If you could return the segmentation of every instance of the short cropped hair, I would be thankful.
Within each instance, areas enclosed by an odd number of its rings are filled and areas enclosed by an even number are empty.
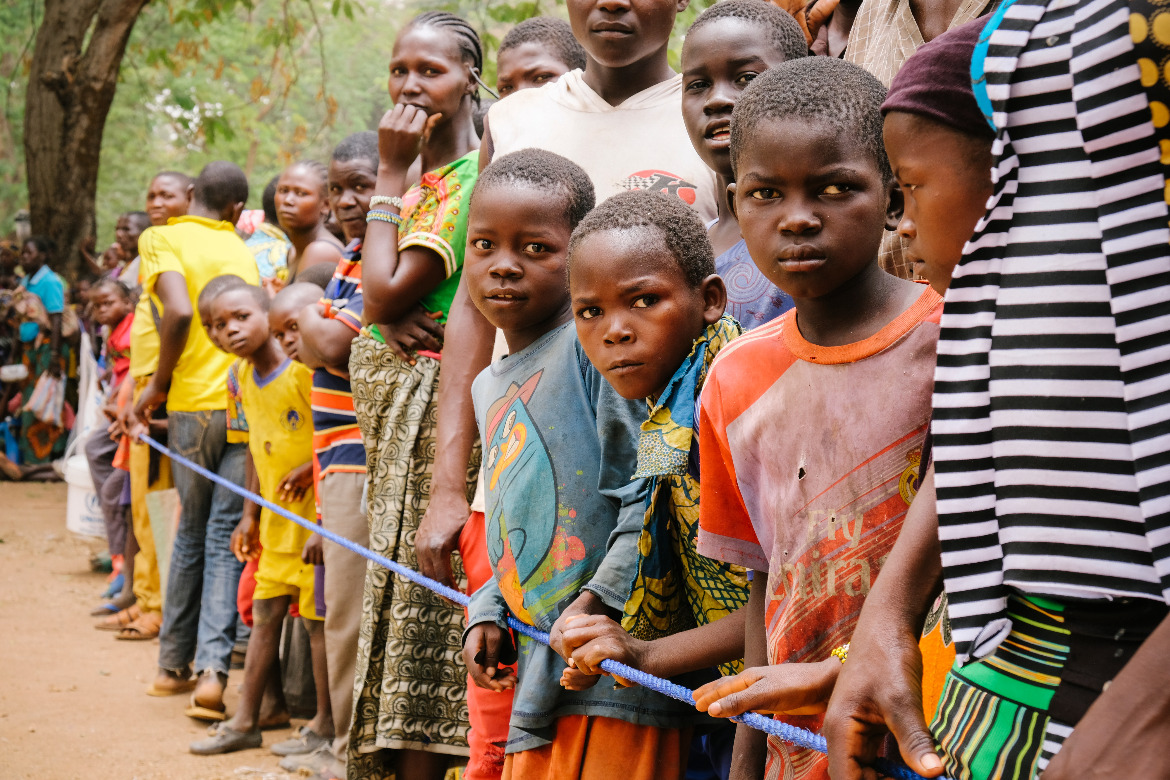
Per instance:
[[[261,200],[265,221],[271,224],[279,226],[279,222],[275,202],[275,195],[280,175],[276,175],[268,182],[263,191]]]
[[[304,307],[317,302],[320,298],[323,291],[321,287],[314,283],[299,280],[283,288],[272,298],[271,305],[291,305],[299,310]]]
[[[730,154],[733,170],[738,177],[738,160],[743,150],[749,146],[758,125],[767,120],[792,119],[823,123],[839,133],[856,141],[875,162],[885,182],[893,176],[884,146],[881,107],[886,95],[886,88],[869,72],[853,64],[832,57],[807,57],[782,63],[760,75],[746,87],[734,109],[731,122]]]
[[[208,305],[214,304],[215,301],[224,294],[238,290],[243,290],[248,293],[263,312],[268,312],[271,304],[271,300],[266,290],[259,286],[244,282],[241,284],[231,284],[220,289],[211,297],[207,301]]]
[[[610,197],[590,212],[575,229],[570,240],[569,253],[570,272],[579,246],[589,235],[610,230],[650,229],[657,232],[669,254],[675,259],[687,283],[694,287],[716,272],[714,254],[703,221],[694,210],[678,197],[651,190],[633,190]]]
[[[322,293],[334,277],[336,267],[328,263],[317,263],[306,268],[298,270],[294,278],[294,283],[307,283],[319,287]]]
[[[238,203],[244,203],[248,200],[249,187],[246,175],[238,165],[229,161],[213,161],[204,167],[194,182],[194,198],[200,203],[215,212],[222,212]]]
[[[204,286],[197,297],[197,308],[209,306],[216,297],[223,291],[248,284],[243,278],[233,274],[224,274],[212,278]]]
[[[93,287],[94,291],[106,287],[112,288],[117,295],[125,300],[131,300],[133,294],[129,286],[119,279],[113,277],[105,276],[99,278]]]
[[[722,0],[708,8],[699,15],[689,29],[688,34],[693,33],[714,22],[724,19],[737,19],[764,29],[774,46],[784,54],[785,61],[807,57],[809,53],[808,45],[802,29],[792,16],[767,0]]]
[[[130,224],[137,227],[141,231],[151,226],[150,216],[145,212],[141,211],[131,211],[124,215]]]
[[[377,133],[373,131],[362,131],[348,136],[335,147],[332,154],[332,161],[347,162],[355,160],[361,160],[367,163],[372,171],[376,171],[380,161]]]
[[[194,179],[187,174],[181,172],[170,170],[165,170],[157,173],[152,177],[151,181],[161,178],[169,178],[178,182],[184,190],[194,183]]]
[[[539,44],[547,48],[551,54],[571,69],[584,69],[586,64],[586,52],[573,35],[571,27],[568,22],[556,18],[542,17],[532,17],[510,29],[501,42],[497,54],[497,58],[508,50],[530,42]],[[756,0],[761,3],[767,0]]]
[[[534,189],[549,191],[550,196],[559,196],[564,200],[565,216],[571,230],[575,228],[594,206],[595,196],[592,182],[588,175],[580,166],[555,153],[534,148],[528,148],[496,158],[479,176],[471,199],[472,210],[478,194],[496,185],[527,186]]]

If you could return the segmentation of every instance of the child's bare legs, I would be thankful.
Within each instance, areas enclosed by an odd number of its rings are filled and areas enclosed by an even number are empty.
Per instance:
[[[317,704],[317,712],[313,719],[307,724],[307,728],[319,735],[331,740],[334,735],[334,728],[329,689],[329,680],[327,671],[326,648],[324,626],[324,621],[301,618],[309,635],[313,672]]]
[[[284,616],[289,610],[290,596],[280,596],[269,599],[256,599],[253,603],[253,628],[248,644],[245,658],[244,681],[237,711],[227,725],[238,732],[251,732],[257,730],[261,701],[268,684],[273,667],[277,664],[280,634]]]
[[[123,549],[123,563],[122,567],[123,583],[122,592],[112,601],[120,609],[124,609],[135,603],[136,599],[133,589],[134,573],[134,558],[139,551],[139,545],[128,516],[130,511],[128,505],[124,509],[127,525],[127,531]]]
[[[273,663],[270,668],[266,687],[261,702],[258,724],[261,729],[265,729],[275,725],[286,726],[290,721],[287,703],[284,696],[283,686],[280,663]]]
[[[450,762],[450,756],[443,754],[414,750],[400,750],[397,757],[396,776],[397,780],[443,780]]]

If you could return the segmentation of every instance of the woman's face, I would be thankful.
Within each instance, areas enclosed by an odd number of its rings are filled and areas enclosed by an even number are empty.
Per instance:
[[[39,250],[34,242],[30,241],[24,244],[21,255],[21,264],[27,273],[33,273],[40,269],[46,262],[45,254]]]
[[[285,170],[278,180],[275,201],[279,223],[283,230],[297,232],[309,229],[320,223],[328,212],[328,203],[324,194],[324,184],[319,173],[301,165],[293,165]]]
[[[474,92],[476,86],[469,65],[464,61],[453,35],[439,28],[424,25],[409,27],[401,34],[395,44],[389,68],[389,94],[395,104],[403,103],[419,107],[429,116],[441,113],[443,122],[450,121],[460,109],[465,99]]]

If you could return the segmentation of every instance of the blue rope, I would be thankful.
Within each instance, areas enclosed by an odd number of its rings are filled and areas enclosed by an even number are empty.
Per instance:
[[[227,480],[182,456],[146,435],[140,435],[141,441],[168,457],[174,462],[280,516],[312,531],[352,552],[377,564],[466,608],[470,600],[467,595],[376,553],[337,534]],[[827,743],[823,736],[754,712],[748,712],[730,719],[777,737],[786,743],[827,754]],[[613,660],[606,659],[599,666],[607,672],[693,706],[695,702],[692,690]],[[898,780],[926,780],[904,765],[878,757],[873,764],[879,773]],[[508,615],[508,624],[517,631],[545,645],[550,643],[549,634]]]

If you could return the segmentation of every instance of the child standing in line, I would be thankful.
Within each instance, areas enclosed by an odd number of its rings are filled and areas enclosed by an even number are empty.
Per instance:
[[[908,764],[922,775],[980,778],[1167,777],[1167,640],[1164,495],[1165,402],[1170,335],[1165,323],[1168,277],[1165,189],[1165,82],[1145,77],[1161,46],[1150,32],[1152,4],[1117,1],[1096,5],[1091,16],[1057,5],[1024,2],[1009,6],[975,29],[958,27],[919,49],[894,80],[886,105],[885,141],[914,217],[899,227],[932,284],[948,286],[935,382],[932,468],[858,624],[855,655],[843,673],[825,719],[835,778],[861,778],[868,760],[892,731]],[[929,729],[916,709],[913,636],[935,594],[945,584],[957,655]],[[1077,91],[1099,97],[1085,103]]]
[[[500,43],[496,59],[498,95],[502,98],[521,90],[538,87],[554,82],[567,72],[584,68],[586,64],[585,51],[573,36],[570,25],[559,18],[535,17],[527,19],[509,30]]]
[[[608,3],[597,0],[582,0],[567,4],[574,37],[586,52],[585,69],[564,74],[556,83],[515,93],[493,106],[487,119],[480,168],[486,166],[494,156],[534,147],[554,152],[582,167],[590,177],[598,200],[632,189],[664,191],[693,206],[706,221],[715,218],[714,174],[699,158],[689,140],[680,112],[681,77],[669,66],[668,45],[676,16],[685,5],[673,0],[651,0],[639,3]],[[482,484],[470,506],[463,496],[461,482],[477,437],[469,402],[471,382],[491,360],[507,352],[503,339],[460,288],[451,303],[442,379],[437,401],[438,430],[432,484],[432,504],[418,532],[425,547],[451,550],[472,511],[482,511]],[[448,555],[420,555],[423,572],[440,579],[445,565],[431,563]]]
[[[832,58],[807,58],[781,64],[753,81],[734,108],[731,129],[735,208],[750,254],[765,275],[794,298],[796,309],[730,344],[712,365],[700,407],[701,503],[699,552],[755,570],[745,632],[746,672],[707,685],[695,692],[699,708],[725,718],[764,703],[787,721],[816,731],[864,600],[899,531],[916,487],[923,440],[927,429],[941,298],[931,289],[885,274],[877,261],[883,231],[896,225],[902,208],[882,143],[881,105],[886,90],[864,70]],[[768,737],[768,776],[827,778],[825,757]],[[735,754],[747,776],[759,776],[749,740]]]
[[[116,416],[116,396],[129,371],[129,347],[134,304],[129,287],[113,278],[100,279],[90,293],[95,322],[105,329],[106,337],[103,341],[101,358],[106,374],[103,378],[102,388],[106,396],[106,405],[103,410],[111,420]],[[124,570],[129,524],[122,498],[128,473],[114,466],[115,455],[118,449],[120,437],[102,426],[86,440],[85,451],[106,527],[109,550],[116,571],[131,575],[127,579],[132,581],[132,562],[129,573]],[[115,613],[133,604],[133,588],[123,588],[118,597],[98,610],[95,616]]]
[[[473,400],[484,446],[487,546],[495,578],[472,596],[463,656],[478,686],[516,689],[503,777],[518,780],[549,780],[569,776],[590,780],[624,775],[632,780],[682,777],[694,712],[649,690],[598,685],[580,690],[563,690],[557,682],[569,670],[555,648],[571,615],[621,614],[632,582],[645,500],[646,480],[633,480],[640,403],[623,400],[587,359],[577,339],[565,280],[571,232],[593,204],[592,182],[580,167],[550,152],[527,150],[501,158],[485,171],[475,197],[468,233],[468,293],[490,322],[504,331],[510,353],[474,381]],[[551,633],[553,648],[522,640],[517,673],[503,672],[499,666],[515,657],[505,619],[508,612]]]
[[[746,331],[768,322],[793,307],[792,298],[772,284],[752,262],[727,195],[727,187],[734,179],[729,155],[731,113],[740,95],[756,76],[781,62],[805,57],[808,53],[804,35],[794,18],[774,5],[753,0],[725,0],[703,11],[687,33],[682,52],[682,114],[693,146],[703,161],[717,173],[716,200],[719,215],[708,232],[716,255],[715,266],[728,291],[727,311]]]
[[[744,614],[749,589],[743,568],[701,556],[696,549],[700,501],[695,413],[700,393],[713,358],[743,330],[724,310],[726,295],[702,221],[680,201],[658,193],[636,192],[614,196],[593,211],[576,230],[569,281],[578,335],[591,362],[625,399],[646,401],[650,414],[642,420],[636,476],[650,479],[633,587],[620,624],[605,616],[573,617],[564,635],[564,649],[573,654],[570,664],[589,676],[598,674],[601,659],[612,658],[664,678],[720,666],[729,674],[742,670]],[[688,778],[729,776],[734,727],[728,723],[710,724],[692,747]],[[707,671],[688,682],[691,687],[717,676]]]
[[[284,355],[269,329],[267,294],[257,285],[224,288],[211,302],[212,328],[219,342],[245,361],[239,375],[241,401],[248,424],[248,483],[259,495],[307,519],[314,519],[311,476],[310,371]],[[317,714],[306,728],[332,737],[332,717],[329,707],[323,628],[314,608],[312,565],[303,560],[304,550],[312,532],[248,501],[245,505],[244,516],[232,537],[232,551],[241,561],[255,554],[257,542],[263,546],[253,604],[254,624],[245,661],[245,678],[238,711],[231,719],[217,726],[211,737],[191,743],[190,752],[205,756],[261,746],[262,739],[258,721],[262,696],[277,656],[281,624],[294,596],[310,636],[318,704]],[[303,290],[294,286],[281,295],[303,295]]]

